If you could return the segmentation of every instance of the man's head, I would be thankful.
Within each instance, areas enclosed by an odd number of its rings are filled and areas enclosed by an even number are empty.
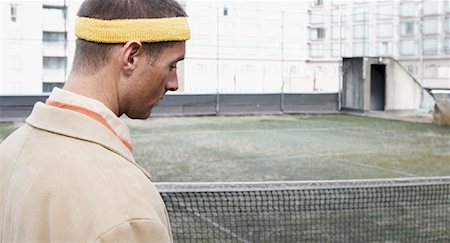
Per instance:
[[[118,116],[124,113],[133,118],[146,118],[150,115],[150,111],[160,100],[167,90],[174,90],[178,88],[176,69],[176,63],[184,58],[185,50],[185,41],[177,39],[176,41],[163,39],[154,41],[142,40],[133,35],[125,41],[117,43],[102,43],[103,41],[93,40],[87,41],[88,38],[82,38],[78,35],[72,72],[86,76],[98,74],[107,70],[109,74],[114,74],[115,83],[109,85],[116,86],[118,109]],[[110,22],[117,20],[134,20],[177,19],[174,17],[185,17],[186,14],[180,5],[174,0],[86,0],[81,6],[78,12],[79,19],[88,19],[88,23],[83,26],[90,26],[92,20],[106,20]],[[140,32],[150,32],[143,34],[152,35],[152,30],[146,22],[141,23],[129,22],[131,28],[136,29]],[[127,28],[123,28],[124,32],[123,36],[128,36]]]

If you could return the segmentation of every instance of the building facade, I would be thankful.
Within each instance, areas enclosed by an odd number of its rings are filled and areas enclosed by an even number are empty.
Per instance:
[[[304,73],[306,56],[305,50],[307,17],[303,11],[306,5],[303,1],[294,2],[232,1],[217,2],[193,1],[187,3],[187,10],[192,31],[192,37],[188,44],[184,70],[185,81],[183,91],[189,93],[272,93],[299,91],[303,88],[302,81],[306,78]]]
[[[391,57],[399,61],[403,67],[425,87],[450,89],[450,4],[448,0],[428,0],[350,1],[335,1],[311,0],[309,8],[309,29],[310,35],[308,44],[309,52],[309,58],[308,62],[317,73],[318,80],[330,78],[330,73],[335,74],[339,69],[341,57],[374,57],[379,56]],[[339,83],[339,75],[334,78],[334,83]]]
[[[387,56],[399,61],[403,67],[426,87],[435,88],[450,88],[450,0],[412,0],[342,1],[320,0],[298,1],[186,1],[180,1],[188,13],[192,39],[187,42],[186,59],[178,66],[180,83],[179,93],[338,93],[341,86],[340,65],[342,57]],[[0,40],[1,58],[0,95],[22,95],[47,93],[54,87],[61,87],[70,72],[75,49],[74,22],[81,1],[48,0],[32,1],[5,0],[0,2],[1,10],[1,36]]]
[[[305,10],[306,2],[249,2],[225,1],[221,2],[189,1],[180,1],[189,14],[189,22],[192,32],[192,38],[187,43],[186,60],[178,65],[180,84],[180,89],[175,93],[263,93],[296,92],[312,90],[311,80],[313,76],[305,74],[307,15],[301,10]],[[1,49],[2,54],[0,95],[21,95],[46,93],[51,91],[53,87],[61,87],[71,68],[75,49],[74,22],[81,1],[27,1],[7,0],[1,2],[2,11],[1,24],[2,28]],[[301,83],[308,82],[308,86]]]
[[[0,40],[1,56],[1,72],[0,95],[29,95],[49,92],[54,87],[61,87],[66,79],[72,63],[75,46],[75,38],[73,31],[75,16],[81,2],[65,1],[13,1],[1,1],[1,19],[2,35]]]

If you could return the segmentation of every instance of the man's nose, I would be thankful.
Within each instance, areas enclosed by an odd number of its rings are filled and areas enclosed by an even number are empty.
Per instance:
[[[177,73],[178,72],[174,71],[169,74],[168,79],[166,83],[166,90],[173,91],[179,90],[178,89],[178,78]]]

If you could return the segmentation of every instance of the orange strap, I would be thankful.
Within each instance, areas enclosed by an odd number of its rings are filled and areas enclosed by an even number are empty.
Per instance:
[[[83,107],[64,103],[56,101],[51,100],[47,100],[46,104],[52,106],[77,112],[81,113],[90,117],[94,119],[102,124],[110,130],[131,152],[132,150],[132,145],[126,140],[117,134],[107,121],[99,114],[93,111]]]

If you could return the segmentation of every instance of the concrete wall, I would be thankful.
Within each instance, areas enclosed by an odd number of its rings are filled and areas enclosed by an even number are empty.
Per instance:
[[[365,110],[365,94],[364,92],[366,88],[364,86],[365,84],[363,74],[363,58],[343,58],[343,79],[342,102],[342,109],[359,110]]]
[[[367,89],[366,94],[368,94],[366,98],[367,100],[364,107],[365,110],[370,110],[370,90],[371,64],[386,64],[386,71],[385,110],[414,110],[418,109],[421,103],[422,95],[422,90],[420,86],[412,76],[397,62],[393,59],[389,58],[365,58],[365,63],[364,61],[367,84]]]
[[[219,114],[247,114],[270,113],[279,113],[283,112],[292,113],[332,113],[337,112],[337,99],[338,95],[336,93],[324,94],[285,94],[283,95],[279,94],[221,94],[219,97]],[[166,95],[165,99],[152,112],[152,116],[168,116],[173,115],[177,116],[188,115],[212,115],[216,114],[217,98],[216,94],[190,95],[184,95]],[[38,101],[45,102],[47,96],[0,96],[0,120],[8,120],[23,119],[27,117],[30,113],[34,104]]]
[[[342,105],[343,109],[366,111],[371,110],[371,64],[382,64],[386,65],[385,110],[418,110],[422,102],[423,90],[417,81],[396,61],[390,58],[367,57],[365,58],[344,58],[343,65],[343,88]]]

